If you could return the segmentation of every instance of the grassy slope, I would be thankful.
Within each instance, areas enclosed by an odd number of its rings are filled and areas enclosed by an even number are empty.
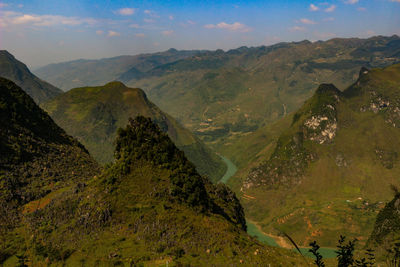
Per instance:
[[[244,190],[245,194],[256,198],[252,199],[244,196],[243,201],[247,215],[261,225],[266,232],[274,232],[274,228],[285,230],[304,246],[312,239],[317,239],[322,245],[329,246],[333,245],[339,233],[357,237],[364,243],[372,228],[377,212],[383,206],[382,202],[388,201],[391,197],[389,184],[400,184],[399,178],[400,168],[397,155],[400,146],[399,139],[399,129],[392,124],[398,125],[398,117],[396,109],[399,103],[400,65],[396,65],[383,69],[376,69],[361,77],[360,82],[355,84],[345,91],[337,108],[338,129],[332,143],[318,144],[306,139],[302,145],[317,156],[314,161],[309,161],[302,175],[300,184],[283,187],[254,186]],[[311,114],[307,112],[315,103],[310,99],[298,113],[303,114],[299,121],[286,130],[282,136],[292,137]],[[259,136],[265,139],[266,144],[257,149],[266,156],[279,152],[270,149],[270,137],[260,132]],[[371,109],[371,103],[379,103],[379,97],[390,102],[389,107],[383,107],[375,114]],[[250,168],[244,168],[238,175],[243,181],[247,179]],[[235,189],[239,192],[242,183],[232,180]],[[255,151],[250,150],[243,152],[252,154],[256,163],[258,162]],[[236,150],[234,145],[231,149]]]
[[[208,175],[215,181],[222,176],[226,168],[224,164],[219,157],[208,148],[188,130],[184,128],[169,115],[164,113],[156,106],[148,100],[144,92],[141,89],[125,87],[121,82],[111,82],[104,86],[76,88],[43,105],[43,107],[52,116],[54,120],[70,134],[78,138],[87,147],[90,152],[99,162],[103,163],[110,162],[113,158],[113,143],[116,136],[116,131],[119,127],[123,127],[128,121],[128,117],[134,117],[138,115],[149,117],[156,121],[162,129],[166,130],[171,138],[177,146],[184,150],[190,160],[196,164],[200,173]]]
[[[0,50],[0,76],[13,81],[32,97],[36,103],[41,103],[49,100],[62,93],[61,90],[46,82],[41,80],[30,72],[26,65],[19,61],[12,55],[5,50]]]
[[[88,181],[65,188],[44,197],[41,203],[47,203],[32,210],[33,203],[28,203],[24,209],[24,223],[18,230],[27,244],[16,255],[35,266],[46,264],[53,266],[99,265],[104,266],[115,265],[130,266],[131,264],[156,266],[164,264],[168,261],[170,266],[200,266],[213,264],[218,265],[236,265],[241,263],[245,266],[265,265],[270,263],[274,266],[300,266],[304,264],[304,260],[289,251],[264,246],[248,236],[239,225],[233,223],[240,209],[237,200],[224,185],[214,185],[199,177],[191,165],[161,132],[142,125],[136,120],[125,130],[120,132],[117,140],[116,161],[100,175]],[[14,266],[18,260],[15,255],[7,259],[4,266]],[[206,196],[201,196],[201,201],[195,201],[200,196],[193,193],[206,187]],[[189,195],[173,194],[175,185]],[[182,178],[182,184],[173,182]],[[189,183],[196,182],[195,188]]]

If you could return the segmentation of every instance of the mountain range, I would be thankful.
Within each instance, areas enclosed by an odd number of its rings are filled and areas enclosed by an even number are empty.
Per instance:
[[[180,51],[173,49],[164,52],[96,60],[83,60],[49,65],[35,72],[68,92],[63,92],[34,76],[25,65],[6,51],[0,51],[0,77],[0,101],[0,240],[0,263],[6,266],[77,265],[201,266],[206,265],[257,266],[270,264],[302,266],[309,264],[309,259],[300,257],[291,251],[267,246],[246,234],[247,224],[287,248],[296,243],[304,249],[314,240],[327,249],[335,246],[340,235],[357,239],[357,254],[364,248],[373,248],[380,264],[389,257],[400,257],[399,199],[400,101],[400,38],[378,36],[367,39],[352,38],[313,42],[280,43],[270,46],[211,51],[200,50]]]
[[[81,59],[68,62],[58,63],[52,64],[36,69],[35,73],[47,81],[58,85],[62,90],[67,91],[72,88],[88,86],[99,86],[118,79],[121,76],[132,75],[135,70],[139,72],[145,72],[158,66],[172,62],[192,56],[202,52],[199,50],[179,51],[175,49],[169,49],[168,51],[162,52],[130,56],[130,55],[107,58],[96,60],[91,60]]]
[[[105,76],[109,79],[124,81],[129,86],[142,88],[155,104],[175,118],[204,141],[217,146],[233,143],[236,137],[244,135],[281,118],[299,108],[306,99],[312,96],[317,86],[322,83],[334,83],[341,91],[357,79],[358,72],[361,67],[383,67],[400,61],[400,38],[395,35],[391,37],[378,36],[367,39],[348,38],[344,39],[337,38],[326,41],[309,42],[281,43],[272,46],[244,47],[227,51],[220,50],[212,51],[195,51],[191,54],[187,52],[186,56],[180,59],[171,57],[169,61],[146,69],[133,65],[118,63],[119,58],[99,60],[93,66],[79,61],[55,64],[36,70],[38,75],[62,88],[71,87],[60,81],[59,77],[65,77],[69,81],[76,79],[78,75],[68,75],[79,70],[79,77],[91,77],[97,73],[97,68],[103,63],[111,61],[118,67],[113,68],[113,76]],[[102,85],[91,78],[84,84]]]

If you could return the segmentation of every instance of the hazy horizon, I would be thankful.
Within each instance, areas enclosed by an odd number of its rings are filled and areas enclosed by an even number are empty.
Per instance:
[[[63,0],[56,1],[44,0],[0,1],[0,49],[7,50],[31,68],[35,68],[53,63],[82,59],[96,59],[163,51],[173,48],[180,50],[200,50],[233,49],[243,46],[254,47],[282,42],[289,42],[326,40],[334,38],[366,38],[379,35],[387,36],[400,35],[400,0],[357,0],[321,1],[237,1],[227,0],[216,3],[209,1],[147,1],[137,2],[122,0],[115,1],[73,0]]]

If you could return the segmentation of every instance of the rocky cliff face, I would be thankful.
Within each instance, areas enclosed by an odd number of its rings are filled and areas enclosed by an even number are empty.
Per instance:
[[[306,102],[301,110],[295,113],[292,124],[291,129],[282,134],[270,159],[252,171],[243,185],[246,188],[263,185],[270,186],[277,186],[282,185],[289,186],[301,183],[305,170],[310,162],[314,161],[319,157],[316,153],[307,148],[304,142],[310,141],[317,144],[328,144],[333,142],[338,127],[337,116],[337,106],[340,101],[342,93],[334,86],[330,84],[321,84],[317,90],[313,98]]]

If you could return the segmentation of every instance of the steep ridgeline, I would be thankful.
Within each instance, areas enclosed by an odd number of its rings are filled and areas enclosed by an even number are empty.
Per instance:
[[[34,99],[36,103],[41,103],[49,100],[62,93],[61,90],[44,81],[40,79],[30,72],[26,65],[19,61],[12,55],[8,51],[4,50],[0,50],[0,76],[8,79],[14,82],[19,86],[29,95]]]
[[[339,234],[356,237],[364,244],[372,229],[376,214],[383,206],[383,202],[391,199],[390,184],[400,185],[400,164],[399,160],[400,142],[400,63],[383,69],[369,70],[362,68],[358,81],[341,93],[333,84],[321,84],[315,94],[293,116],[291,125],[282,132],[273,148],[269,145],[264,149],[271,150],[270,158],[257,167],[253,168],[244,180],[240,190],[246,195],[243,203],[248,217],[257,222],[268,232],[273,232],[274,228],[282,229],[304,246],[313,239],[317,239],[323,246],[333,246]]]
[[[106,163],[112,161],[113,157],[113,143],[115,139],[117,129],[124,126],[128,122],[128,118],[140,115],[152,118],[159,126],[162,130],[166,132],[179,148],[183,150],[188,158],[195,164],[199,172],[204,175],[208,175],[214,181],[223,176],[226,168],[221,159],[190,132],[148,100],[144,92],[140,89],[127,87],[123,84],[119,82],[112,82],[103,86],[95,87],[86,87],[73,89],[49,102],[44,104],[43,107],[57,123],[70,134],[78,138],[98,161],[102,163]]]
[[[244,47],[227,51],[205,51],[149,68],[139,68],[136,64],[130,68],[126,65],[125,72],[112,77],[97,73],[97,69],[84,61],[75,63],[70,66],[66,63],[52,65],[38,72],[39,76],[63,88],[62,83],[56,82],[57,77],[68,75],[68,81],[84,79],[94,75],[98,78],[109,77],[104,83],[113,80],[119,80],[130,86],[142,88],[156,105],[175,118],[204,141],[217,145],[233,143],[234,139],[257,129],[265,123],[269,124],[298,109],[306,99],[312,96],[317,86],[322,83],[333,83],[341,90],[357,80],[359,69],[363,66],[370,67],[384,67],[400,61],[400,40],[399,36],[385,37],[379,36],[366,39],[351,38],[347,39],[336,38],[326,41],[309,42],[281,43],[272,46]],[[106,67],[107,71],[116,69]],[[75,76],[69,73],[77,72]],[[98,83],[83,83],[97,85]],[[122,71],[122,65],[118,72]],[[62,66],[66,68],[57,69]]]
[[[68,266],[134,266],[156,266],[160,265],[183,266],[216,266],[237,265],[241,263],[245,266],[266,266],[270,263],[276,266],[300,266],[305,263],[300,257],[287,250],[265,247],[246,234],[243,209],[234,193],[223,184],[214,185],[207,179],[200,176],[191,164],[163,131],[149,119],[140,116],[130,121],[126,128],[118,130],[115,153],[115,161],[106,168],[100,175],[73,188],[64,190],[53,197],[51,202],[42,206],[34,212],[26,212],[23,232],[27,238],[28,244],[25,251],[19,254],[19,260],[36,265],[50,264]],[[17,258],[11,257],[4,263],[11,265]]]
[[[131,56],[121,56],[96,60],[87,60],[83,59],[48,65],[33,71],[40,77],[56,85],[60,88],[66,91],[72,88],[81,87],[91,85],[96,86],[101,85],[114,80],[125,80],[125,77],[134,77],[161,65],[183,59],[203,52],[198,50],[179,51],[175,49],[171,49],[162,52],[147,54],[142,54]]]
[[[77,141],[68,135],[59,127],[53,121],[44,111],[40,109],[24,91],[14,83],[4,78],[0,78],[0,206],[0,262],[14,253],[19,247],[24,245],[20,230],[21,217],[24,210],[34,210],[50,200],[46,199],[41,202],[36,201],[42,197],[64,189],[78,182],[83,182],[100,171],[98,165],[89,155],[85,148]],[[24,207],[27,202],[33,204]]]
[[[373,248],[375,250],[379,260],[383,261],[388,260],[393,260],[397,255],[397,261],[399,260],[400,254],[400,194],[397,188],[394,187],[395,191],[395,195],[393,199],[385,205],[385,207],[381,210],[377,216],[373,231],[368,242],[368,246]]]

